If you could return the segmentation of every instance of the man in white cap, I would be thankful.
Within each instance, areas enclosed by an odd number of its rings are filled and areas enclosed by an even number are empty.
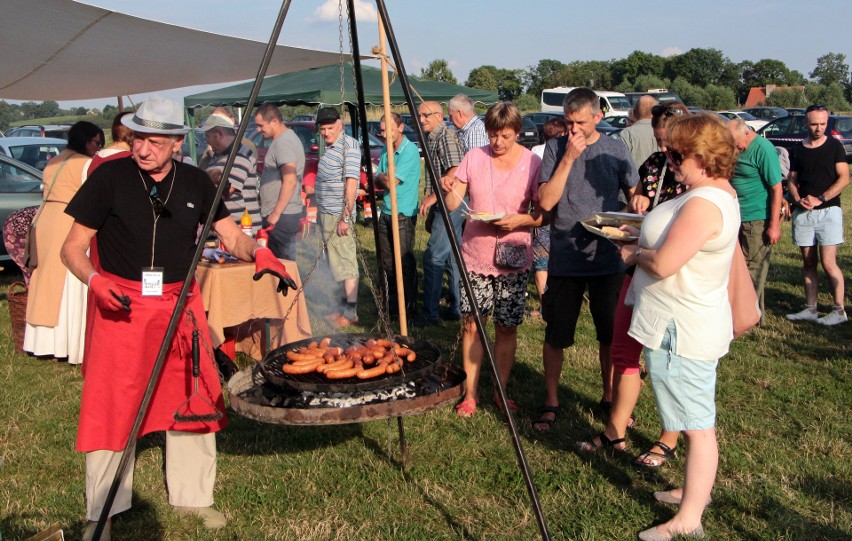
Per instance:
[[[252,222],[252,237],[261,226],[261,216],[258,197],[258,185],[256,151],[244,143],[239,148],[228,178],[229,186],[222,195],[229,214],[238,224],[247,210]],[[236,132],[233,120],[222,114],[213,112],[205,121],[201,128],[206,134],[206,139],[212,153],[205,169],[216,187],[221,180],[223,171],[236,138]]]
[[[279,291],[297,287],[281,263],[266,249],[241,232],[220,201],[215,203],[215,189],[204,171],[173,160],[172,155],[179,148],[189,128],[183,125],[182,107],[174,101],[154,96],[145,101],[134,115],[123,116],[122,123],[134,131],[131,156],[103,163],[89,178],[65,209],[75,220],[61,251],[62,260],[77,278],[89,285],[89,320],[83,370],[84,380],[76,449],[86,453],[86,499],[89,524],[83,539],[91,539],[102,511],[184,279],[193,261],[198,225],[205,222],[209,212],[215,212],[214,229],[230,253],[245,261],[256,261],[255,279],[266,273],[279,277]],[[202,346],[211,342],[197,283],[193,283],[138,436],[154,431],[166,431],[166,477],[170,503],[176,510],[201,517],[206,528],[224,527],[227,518],[212,507],[216,465],[215,432],[227,425],[224,417],[211,421],[179,421],[174,417],[190,415],[180,408],[192,393],[191,335],[197,329]],[[225,411],[218,374],[207,347],[200,347],[199,392],[221,412]],[[132,454],[109,515],[131,508],[133,459]],[[92,238],[97,232],[99,262],[92,262],[87,253]],[[100,539],[110,539],[110,521]]]

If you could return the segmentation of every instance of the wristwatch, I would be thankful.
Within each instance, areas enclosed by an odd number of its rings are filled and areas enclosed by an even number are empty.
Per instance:
[[[820,202],[824,203],[826,202],[826,198],[825,198],[824,194],[821,194],[817,197]]]

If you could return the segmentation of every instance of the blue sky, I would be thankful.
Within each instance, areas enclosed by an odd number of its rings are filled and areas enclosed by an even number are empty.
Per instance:
[[[847,54],[847,63],[852,63],[852,41],[845,29],[852,16],[852,0],[702,1],[691,0],[643,2],[624,0],[574,2],[570,0],[433,0],[424,3],[411,0],[385,0],[407,71],[416,74],[433,59],[446,58],[459,82],[463,82],[472,68],[487,64],[503,68],[526,68],[547,57],[562,61],[620,59],[637,50],[663,55],[680,53],[696,47],[720,49],[731,61],[777,59],[806,75],[815,67],[817,58],[828,52]],[[281,5],[278,0],[88,0],[84,2],[141,17],[222,34],[267,41]],[[338,51],[337,0],[293,0],[278,43]],[[357,0],[363,17],[358,29],[362,53],[378,43],[374,1]],[[218,85],[160,92],[176,99]],[[115,100],[90,100],[83,102],[59,102],[64,107],[79,105],[100,107]],[[136,94],[131,97],[137,103],[145,96]]]

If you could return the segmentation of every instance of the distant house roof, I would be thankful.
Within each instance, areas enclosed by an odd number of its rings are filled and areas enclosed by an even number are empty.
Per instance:
[[[774,91],[781,90],[795,90],[804,91],[804,86],[786,86],[768,85],[765,87],[754,87],[750,88],[744,107],[747,108],[764,105],[766,100]]]

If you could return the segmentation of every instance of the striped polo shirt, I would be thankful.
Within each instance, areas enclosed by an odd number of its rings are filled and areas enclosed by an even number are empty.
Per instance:
[[[326,146],[325,152],[319,161],[315,185],[315,199],[319,213],[341,216],[343,210],[345,178],[360,179],[361,150],[357,140],[341,132],[340,137],[332,144]],[[344,150],[345,152],[345,177],[344,174]]]
[[[254,235],[261,227],[261,217],[258,196],[258,179],[256,169],[256,156],[254,151],[250,146],[241,145],[229,175],[229,182],[234,191],[230,196],[223,196],[226,208],[238,225],[245,210],[247,210],[252,219],[252,231]],[[228,147],[223,153],[214,155],[206,168],[210,169],[216,168],[223,170],[232,147]]]

